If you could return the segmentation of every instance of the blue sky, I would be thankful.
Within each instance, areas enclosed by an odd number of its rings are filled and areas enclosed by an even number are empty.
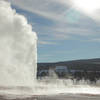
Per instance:
[[[15,11],[17,12],[24,15],[28,20],[29,24],[31,24],[33,28],[33,32],[34,31],[37,33],[38,37],[38,62],[50,62],[65,61],[70,60],[83,59],[100,58],[100,24],[99,19],[94,19],[91,15],[89,16],[81,11],[76,10],[78,9],[73,8],[73,5],[70,5],[70,4],[69,0],[8,0],[12,3],[12,7],[17,10]]]

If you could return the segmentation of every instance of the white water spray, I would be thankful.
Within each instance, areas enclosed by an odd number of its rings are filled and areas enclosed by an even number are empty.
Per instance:
[[[32,32],[32,28],[31,25],[29,25],[25,17],[16,13],[16,11],[11,8],[10,3],[6,2],[2,0],[0,2],[0,85],[1,87],[8,86],[14,87],[17,86],[33,86],[35,81],[34,80],[36,77],[36,73],[37,67],[36,62],[37,64],[37,46],[36,48],[37,37],[35,32]]]

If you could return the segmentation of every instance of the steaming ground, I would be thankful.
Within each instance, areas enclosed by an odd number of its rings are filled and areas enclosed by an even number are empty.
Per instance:
[[[37,89],[36,89],[38,94],[42,95],[43,93],[44,95],[48,94],[46,95],[50,94],[48,95],[52,94],[50,95],[55,94],[62,94],[60,93],[65,94],[70,94],[68,93],[75,94],[92,94],[99,95],[100,93],[100,85],[99,87],[100,81],[97,82],[97,84],[91,84],[87,82],[86,82],[83,80],[77,83],[75,81],[73,84],[73,81],[69,79],[70,80],[62,80],[56,79],[58,80],[43,80],[45,81],[41,80],[39,81],[37,85]]]
[[[66,95],[70,94],[77,95],[77,94],[84,95],[100,95],[100,85],[99,87],[100,81],[97,82],[97,84],[91,84],[87,82],[86,82],[83,80],[77,83],[75,81],[73,84],[73,81],[69,79],[70,80],[66,80],[52,79],[41,79],[43,80],[38,80],[34,86],[32,87],[21,87],[3,88],[0,89],[0,94],[3,95],[9,96],[11,98],[17,97],[21,98],[19,97],[27,97],[38,96],[42,95],[40,96],[48,95],[46,96],[51,95],[51,96],[54,95],[59,95],[63,94]],[[10,96],[11,94],[11,97]]]
[[[13,88],[11,91],[7,90],[5,94],[3,90],[0,95],[0,100],[100,100],[100,88],[94,85],[91,86],[87,85],[83,84],[85,85],[79,84],[75,85],[71,83],[70,85],[71,80],[66,80],[67,81],[65,82],[64,82],[65,80],[61,81],[63,80],[59,80],[55,82],[56,81],[53,81],[49,83],[45,80],[41,80],[41,83],[39,80],[39,82],[33,89],[33,91],[31,91],[27,88],[22,89],[21,87],[16,87],[14,91]],[[64,84],[66,83],[66,85]]]

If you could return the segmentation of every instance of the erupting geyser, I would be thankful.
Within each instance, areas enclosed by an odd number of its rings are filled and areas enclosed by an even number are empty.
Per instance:
[[[32,86],[34,85],[34,81],[36,77],[37,64],[37,46],[36,48],[37,41],[37,37],[35,32],[32,32],[32,28],[31,25],[29,25],[25,17],[22,15],[17,14],[16,11],[11,8],[10,3],[3,1],[5,0],[0,0],[0,87],[8,87],[25,86]]]
[[[18,95],[31,96],[36,94],[40,95],[44,95],[64,93],[71,93],[76,94],[74,93],[81,94],[100,94],[100,87],[87,85],[84,80],[82,80],[75,86],[74,82],[72,82],[76,80],[67,79],[69,80],[62,80],[56,79],[52,80],[51,77],[49,79],[39,80],[38,79],[36,84],[35,85],[36,80],[37,66],[37,38],[36,33],[32,31],[32,26],[28,24],[27,20],[26,19],[23,15],[17,14],[15,10],[11,8],[10,3],[4,0],[0,0],[0,96],[1,94],[6,95],[11,94],[11,98],[13,93],[16,98],[16,93],[18,97]],[[53,76],[52,75],[53,73],[51,71],[50,76]],[[99,86],[100,86],[100,81],[98,81]]]

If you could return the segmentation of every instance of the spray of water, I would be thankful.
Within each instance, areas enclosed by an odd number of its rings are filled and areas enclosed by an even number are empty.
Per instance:
[[[11,8],[10,3],[6,2],[2,0],[0,2],[0,86],[30,86],[34,84],[33,78],[34,80],[36,77],[36,71],[37,67],[36,63],[37,59],[36,50],[36,43],[37,39],[36,34],[35,32],[32,32],[32,28],[31,25],[28,24],[26,18],[23,16],[16,13],[16,11]]]

